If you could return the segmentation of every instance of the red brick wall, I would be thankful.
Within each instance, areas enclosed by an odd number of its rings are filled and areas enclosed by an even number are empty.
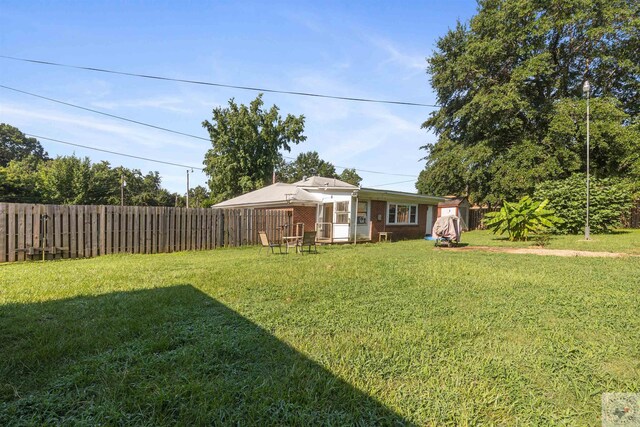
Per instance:
[[[316,215],[316,206],[298,206],[284,205],[281,207],[275,207],[272,209],[287,209],[291,210],[292,214],[289,222],[290,226],[290,230],[285,231],[286,235],[292,235],[296,232],[295,225],[298,223],[304,223],[304,231],[315,231]]]
[[[392,225],[386,224],[386,216],[387,202],[381,201],[371,201],[371,229],[372,227],[371,237],[372,241],[378,241],[380,232],[384,231],[393,233],[392,240],[414,239],[421,238],[426,234],[426,226],[428,205],[422,204],[418,205],[418,225]],[[377,219],[380,214],[381,220]]]
[[[315,231],[316,215],[316,207],[312,206],[293,206],[293,211],[292,226],[295,226],[296,223],[304,223],[304,231]]]

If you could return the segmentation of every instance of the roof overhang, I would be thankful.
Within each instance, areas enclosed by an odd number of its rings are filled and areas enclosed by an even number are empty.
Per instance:
[[[281,209],[292,208],[298,206],[312,206],[314,207],[318,205],[318,202],[284,201],[273,201],[271,202],[241,203],[236,204],[228,203],[221,206],[217,205],[212,206],[212,208],[223,209],[234,209],[255,208],[259,209],[263,208],[266,209],[277,208]]]
[[[396,202],[398,201],[415,203],[420,204],[430,204],[434,205],[442,202],[446,200],[444,197],[440,197],[427,195],[397,191],[368,188],[362,188],[358,191],[357,189],[358,197],[376,200]]]
[[[319,203],[320,199],[317,195],[312,194],[305,190],[290,184],[276,183],[219,203],[212,207],[217,208],[264,208],[289,205],[294,206],[315,206]]]

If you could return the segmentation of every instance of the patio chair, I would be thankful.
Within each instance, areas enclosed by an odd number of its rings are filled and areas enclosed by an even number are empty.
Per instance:
[[[302,239],[299,242],[296,247],[296,252],[299,248],[301,254],[303,254],[305,249],[303,248],[308,247],[308,253],[311,253],[311,247],[313,246],[314,253],[318,254],[317,253],[316,240],[317,231],[308,231],[303,233]]]
[[[258,233],[260,241],[261,247],[260,245],[259,254],[265,246],[271,249],[272,253],[275,253],[274,250],[275,247],[278,247],[280,255],[281,253],[282,255],[282,247],[281,243],[278,243],[270,242],[265,231],[259,231]]]

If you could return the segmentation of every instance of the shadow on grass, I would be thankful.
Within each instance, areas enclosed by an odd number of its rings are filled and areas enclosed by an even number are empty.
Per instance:
[[[22,424],[195,425],[328,425],[362,424],[405,425],[410,423],[374,399],[345,382],[260,327],[190,285],[176,286],[142,291],[114,293],[96,297],[83,297],[43,303],[0,306],[0,425]]]
[[[619,235],[631,234],[631,231],[623,229],[613,229],[615,230],[610,230],[605,233],[602,233],[602,234]]]

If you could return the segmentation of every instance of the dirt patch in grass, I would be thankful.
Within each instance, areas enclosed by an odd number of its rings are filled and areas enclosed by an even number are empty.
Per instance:
[[[635,256],[639,256],[625,253],[587,251],[569,250],[553,249],[537,248],[539,247],[523,248],[491,247],[486,246],[465,246],[467,247],[438,248],[442,250],[459,251],[482,251],[498,253],[529,254],[551,256],[574,257],[596,257],[617,258]]]

